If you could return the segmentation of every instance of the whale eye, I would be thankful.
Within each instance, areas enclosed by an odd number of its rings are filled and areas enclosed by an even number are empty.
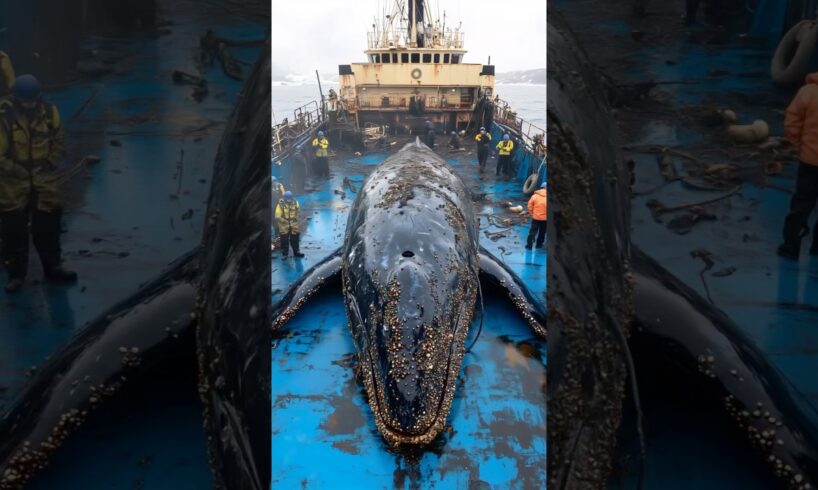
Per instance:
[[[413,257],[415,254],[411,251],[405,251],[401,253],[402,257],[409,258]]]

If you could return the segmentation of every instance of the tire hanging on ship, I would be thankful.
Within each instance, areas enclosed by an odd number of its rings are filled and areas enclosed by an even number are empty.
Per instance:
[[[818,23],[814,20],[803,20],[791,28],[780,41],[776,49],[771,62],[771,77],[775,83],[785,85],[801,83],[808,70],[810,62],[815,49],[815,45],[818,40]]]
[[[533,193],[537,186],[538,181],[539,177],[538,173],[532,173],[526,180],[523,186],[523,191],[525,194],[529,194]]]

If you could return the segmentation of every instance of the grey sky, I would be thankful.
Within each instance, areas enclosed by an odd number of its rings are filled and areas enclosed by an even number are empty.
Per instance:
[[[337,73],[337,65],[364,60],[363,50],[366,46],[366,32],[371,29],[374,15],[382,11],[385,0],[272,0],[272,46],[273,80],[280,79],[286,74],[311,75],[317,69],[322,73]],[[431,0],[433,12],[446,10],[447,26],[462,21],[467,53],[464,62],[485,63],[489,55],[498,72],[542,68],[546,67],[546,1],[540,0]],[[392,0],[386,5],[391,8]]]

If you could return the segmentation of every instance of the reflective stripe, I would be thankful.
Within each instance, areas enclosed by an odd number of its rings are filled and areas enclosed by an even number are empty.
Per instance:
[[[328,138],[320,138],[322,139],[315,138],[312,143],[312,146],[316,148],[316,153],[314,154],[318,157],[326,157],[328,153],[327,151],[329,144]]]

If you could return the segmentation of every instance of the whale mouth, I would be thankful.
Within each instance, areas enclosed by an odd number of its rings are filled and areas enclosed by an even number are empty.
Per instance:
[[[386,441],[392,445],[426,445],[433,441],[443,429],[449,407],[453,398],[452,367],[453,356],[448,356],[444,382],[433,409],[431,415],[426,417],[423,424],[410,428],[406,428],[392,422],[393,418],[388,403],[384,398],[385,394],[384,385],[387,381],[385,377],[378,374],[380,370],[368,352],[367,356],[370,368],[372,389],[367,389],[368,395],[373,402],[372,407],[376,425]]]
[[[440,382],[427,398],[424,393],[419,393],[418,398],[423,401],[413,408],[420,413],[409,423],[402,423],[401,411],[407,408],[400,405],[407,401],[400,398],[390,397],[388,386],[395,382],[386,373],[378,359],[376,350],[372,346],[366,350],[362,360],[366,363],[364,383],[374,416],[376,425],[387,443],[394,446],[403,445],[425,445],[431,443],[443,430],[454,396],[456,381],[465,352],[465,339],[471,319],[470,306],[465,301],[459,309],[453,329],[446,340],[445,359],[441,357],[436,368],[426,375],[439,377]]]

